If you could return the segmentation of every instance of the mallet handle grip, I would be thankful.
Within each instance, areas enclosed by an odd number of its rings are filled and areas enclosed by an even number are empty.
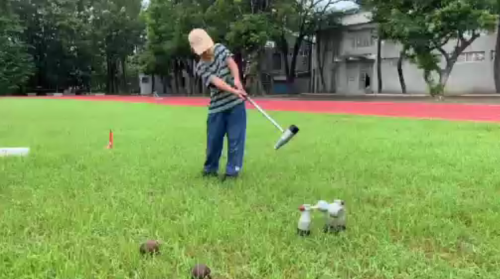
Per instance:
[[[258,105],[249,97],[245,98],[256,108],[273,124],[283,133],[284,131],[284,129],[273,119]]]

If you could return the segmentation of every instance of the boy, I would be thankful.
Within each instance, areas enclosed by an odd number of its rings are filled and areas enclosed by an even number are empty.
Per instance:
[[[195,70],[197,75],[201,77],[204,86],[207,86],[210,90],[211,101],[209,107],[207,125],[207,145],[206,158],[203,171],[203,176],[217,176],[221,154],[223,147],[224,136],[227,134],[228,142],[228,159],[225,174],[223,178],[233,178],[237,177],[242,168],[244,152],[246,132],[246,110],[244,101],[247,95],[242,86],[237,65],[232,57],[232,53],[222,44],[215,44],[205,30],[201,29],[193,29],[189,34],[188,39],[192,49],[200,58]]]

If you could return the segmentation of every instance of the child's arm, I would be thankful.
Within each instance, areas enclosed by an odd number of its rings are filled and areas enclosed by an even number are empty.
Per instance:
[[[223,80],[214,75],[210,77],[210,80],[211,84],[212,84],[222,91],[229,92],[234,94],[238,94],[238,90],[234,88],[228,84]]]
[[[201,78],[205,86],[209,86],[211,84],[218,88],[219,90],[231,93],[236,95],[243,99],[246,99],[246,93],[243,91],[236,88],[234,88],[228,84],[223,80],[216,76],[211,74],[203,68],[199,67],[197,67],[196,71]]]
[[[235,84],[238,89],[243,90],[240,78],[240,75],[237,63],[236,63],[232,57],[233,56],[229,56],[227,59],[228,66],[231,72],[235,82]]]
[[[218,48],[222,49],[221,50],[221,55],[224,57],[228,67],[232,75],[234,80],[235,86],[238,90],[244,91],[244,89],[241,83],[240,75],[238,66],[233,57],[233,53],[224,45],[222,44],[218,44]]]

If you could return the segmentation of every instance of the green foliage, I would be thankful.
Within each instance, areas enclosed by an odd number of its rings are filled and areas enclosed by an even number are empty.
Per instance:
[[[380,23],[380,30],[386,39],[398,41],[409,49],[413,59],[424,72],[424,78],[434,92],[442,93],[448,76],[452,69],[458,57],[474,40],[480,36],[480,32],[485,30],[490,31],[495,29],[497,17],[492,11],[491,3],[485,1],[463,0],[431,0],[427,1],[407,0],[402,1],[396,0],[366,0],[361,3],[373,10],[374,20]],[[432,73],[437,73],[440,78],[439,82],[440,86],[436,87],[433,82]],[[439,64],[440,60],[435,57],[436,53],[442,56],[446,64],[443,69]],[[456,45],[450,50],[446,49],[446,45],[452,40],[456,40]]]
[[[440,70],[439,64],[441,60],[439,54],[433,53],[431,49],[426,49],[425,46],[417,46],[417,50],[407,55],[407,58],[418,66],[424,73],[424,79],[428,86],[430,95],[434,96],[438,95],[443,92],[444,86],[436,82],[432,74],[434,72],[439,72]]]
[[[188,65],[193,58],[187,39],[187,35],[192,28],[199,27],[206,29],[215,41],[227,44],[238,57],[243,58],[239,62],[241,67],[244,60],[260,63],[257,58],[268,40],[283,41],[284,37],[294,33],[298,34],[295,44],[297,48],[292,57],[292,65],[294,65],[299,48],[305,37],[315,33],[321,22],[331,23],[337,14],[331,11],[332,4],[340,1],[332,0],[323,1],[289,0],[259,1],[253,0],[238,1],[230,0],[201,0],[169,1],[151,0],[147,13],[148,44],[141,58],[145,72],[163,75],[168,75],[179,70],[174,68],[178,64]],[[291,71],[288,76],[295,76],[295,65]],[[288,50],[288,42],[284,42],[287,46],[279,48]]]
[[[51,90],[57,90],[72,87],[88,88],[93,84],[108,84],[108,92],[118,92],[117,83],[118,75],[126,76],[126,64],[135,49],[141,42],[141,34],[144,29],[144,25],[139,16],[141,9],[142,0],[44,0],[30,1],[6,0],[6,7],[10,7],[15,17],[19,19],[17,23],[20,27],[16,34],[18,40],[14,43],[22,55],[20,61],[32,61],[34,68],[31,78],[14,81],[18,87],[27,83],[28,90],[38,87]],[[0,52],[6,52],[8,46],[0,45]],[[16,63],[17,68],[25,69],[22,62]],[[8,32],[2,28],[3,33]],[[2,40],[4,45],[6,40]]]
[[[243,50],[248,53],[256,51],[263,47],[270,38],[270,27],[268,23],[268,17],[264,14],[245,14],[242,18],[230,24],[230,30],[225,37],[229,44],[236,49]]]
[[[263,9],[257,10],[258,5],[253,5],[259,1],[205,0],[169,1],[151,0],[146,12],[147,38],[147,46],[141,54],[142,69],[147,73],[159,75],[168,79],[180,76],[182,70],[186,70],[189,75],[193,77],[193,61],[197,58],[192,52],[187,39],[188,33],[194,28],[204,28],[216,42],[224,43],[240,58],[237,62],[242,67],[242,56],[257,52],[264,47],[265,43],[269,40],[272,27],[269,23],[269,13]]]
[[[27,46],[23,40],[22,42],[22,35],[23,29],[19,22],[11,12],[10,8],[6,6],[0,8],[0,95],[15,93],[20,90],[23,84],[27,81],[33,70],[32,58],[27,53]]]

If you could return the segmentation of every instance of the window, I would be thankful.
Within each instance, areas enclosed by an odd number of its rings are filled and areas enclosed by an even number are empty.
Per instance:
[[[383,58],[383,61],[387,63],[387,64],[392,66],[397,67],[397,64],[399,59],[398,57],[395,57],[391,58]]]
[[[356,47],[362,47],[363,45],[363,41],[361,37],[362,36],[358,36],[356,39]]]
[[[467,58],[467,61],[484,61],[485,59],[485,52],[483,51],[479,52],[473,52],[466,54],[470,56],[470,58]]]
[[[490,55],[491,62],[492,61],[495,59],[496,55],[494,54],[496,54],[495,50],[491,50]]]
[[[273,70],[281,70],[282,64],[282,60],[281,53],[273,53],[273,59],[272,57],[273,63]]]
[[[306,66],[304,67],[308,66],[308,61],[309,63],[308,56],[302,56],[302,62],[303,66]]]
[[[145,76],[141,78],[141,83],[149,83],[149,77]]]
[[[358,48],[369,47],[374,45],[374,39],[371,33],[367,33],[369,34],[359,34],[354,37],[351,42],[352,49],[353,48]]]
[[[481,30],[478,32],[479,31],[474,31],[474,33],[478,34],[477,33],[481,36],[485,36],[489,35],[490,32],[486,30]],[[470,39],[472,37],[473,33],[472,31],[465,31],[463,35],[466,39]]]
[[[485,52],[483,51],[472,51],[470,52],[465,52],[461,53],[459,57],[457,59],[457,63],[474,62],[478,62],[485,61]]]

